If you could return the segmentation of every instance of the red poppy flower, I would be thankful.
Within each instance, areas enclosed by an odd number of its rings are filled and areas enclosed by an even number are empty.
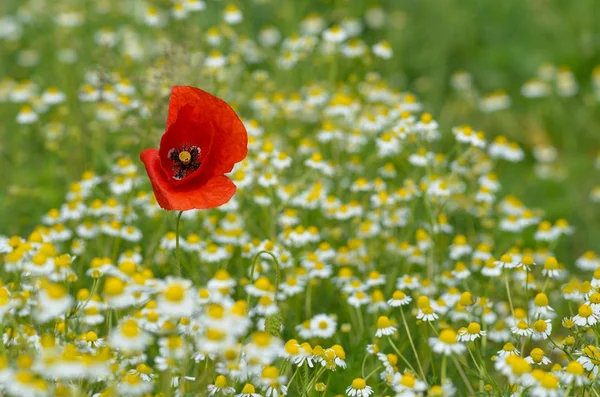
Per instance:
[[[172,88],[165,134],[162,136],[159,149],[145,149],[140,156],[150,179],[158,205],[167,210],[182,210],[214,208],[227,203],[235,193],[237,186],[224,174],[231,171],[235,163],[244,159],[247,153],[247,132],[242,122],[230,106],[222,100],[198,88],[187,86],[176,86]]]

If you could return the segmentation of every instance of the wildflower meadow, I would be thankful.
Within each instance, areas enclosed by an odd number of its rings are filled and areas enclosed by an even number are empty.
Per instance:
[[[600,2],[593,0],[1,0],[0,17],[0,396],[51,397],[173,396],[292,397],[450,397],[455,396],[600,397]]]

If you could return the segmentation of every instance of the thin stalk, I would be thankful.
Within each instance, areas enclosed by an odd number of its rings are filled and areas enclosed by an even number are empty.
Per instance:
[[[411,371],[416,374],[417,372],[414,368],[410,363],[399,350],[394,343],[390,337],[388,335],[388,340],[394,350],[398,355],[404,362]]]
[[[512,316],[514,317],[514,308],[510,291],[510,287],[508,277],[508,272],[505,271],[505,283],[508,299],[511,311]]]
[[[180,242],[179,244],[180,236],[180,220],[182,216],[183,212],[184,211],[179,211],[179,213],[177,217],[176,226],[176,259],[177,261],[175,269],[175,275],[178,277],[182,276],[181,275],[181,269],[180,248]]]
[[[419,368],[423,380],[425,380],[426,379],[424,371],[420,361],[419,355],[418,354],[409,329],[403,310],[400,310],[401,315],[407,334],[411,347],[415,356],[415,359]]]

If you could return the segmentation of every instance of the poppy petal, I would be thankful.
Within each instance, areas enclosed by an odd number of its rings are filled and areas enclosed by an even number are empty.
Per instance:
[[[167,133],[180,117],[191,118],[191,125],[198,124],[191,131],[200,132],[209,121],[214,130],[212,145],[202,162],[209,163],[204,166],[213,175],[223,174],[231,171],[236,163],[244,159],[247,154],[247,132],[242,122],[232,108],[224,101],[198,88],[189,86],[175,86],[172,90],[167,121]],[[195,111],[180,113],[186,106],[192,106]],[[163,144],[161,140],[161,150]]]
[[[203,173],[206,179],[215,175],[207,161],[210,152],[215,131],[213,124],[210,119],[201,116],[201,110],[191,105],[185,105],[179,111],[178,117],[174,123],[170,124],[167,130],[161,139],[159,151],[160,159],[164,174],[171,176],[175,173],[172,168],[173,163],[169,156],[169,152],[173,149],[181,149],[184,145],[197,146],[201,149],[200,161],[205,164],[192,174],[196,179],[199,173]],[[190,181],[190,176],[179,181],[172,180],[174,183],[183,184]]]
[[[213,109],[212,122],[215,127],[215,132],[208,160],[214,169],[215,174],[224,174],[232,171],[234,165],[238,162],[242,161],[247,155],[247,142],[248,144],[247,132],[242,122],[234,111],[226,103],[221,101],[224,106],[221,106]]]
[[[153,188],[154,193],[158,203],[161,207],[167,210],[179,210],[206,209],[218,207],[228,202],[234,196],[236,189],[235,184],[227,177],[223,175],[214,176],[206,181],[207,182],[200,186],[195,185],[190,187],[179,187],[171,182],[171,181],[163,171],[160,162],[159,153],[157,149],[147,149],[141,152],[140,158],[144,164]]]

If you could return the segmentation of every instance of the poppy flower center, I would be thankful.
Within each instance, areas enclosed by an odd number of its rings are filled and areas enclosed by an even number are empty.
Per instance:
[[[185,144],[181,147],[171,149],[168,154],[169,159],[173,162],[172,168],[174,172],[172,178],[179,181],[199,168],[201,164],[200,157],[201,150],[198,146]]]
[[[179,153],[179,159],[182,163],[186,165],[190,163],[192,157],[190,153],[187,151],[183,151]]]

